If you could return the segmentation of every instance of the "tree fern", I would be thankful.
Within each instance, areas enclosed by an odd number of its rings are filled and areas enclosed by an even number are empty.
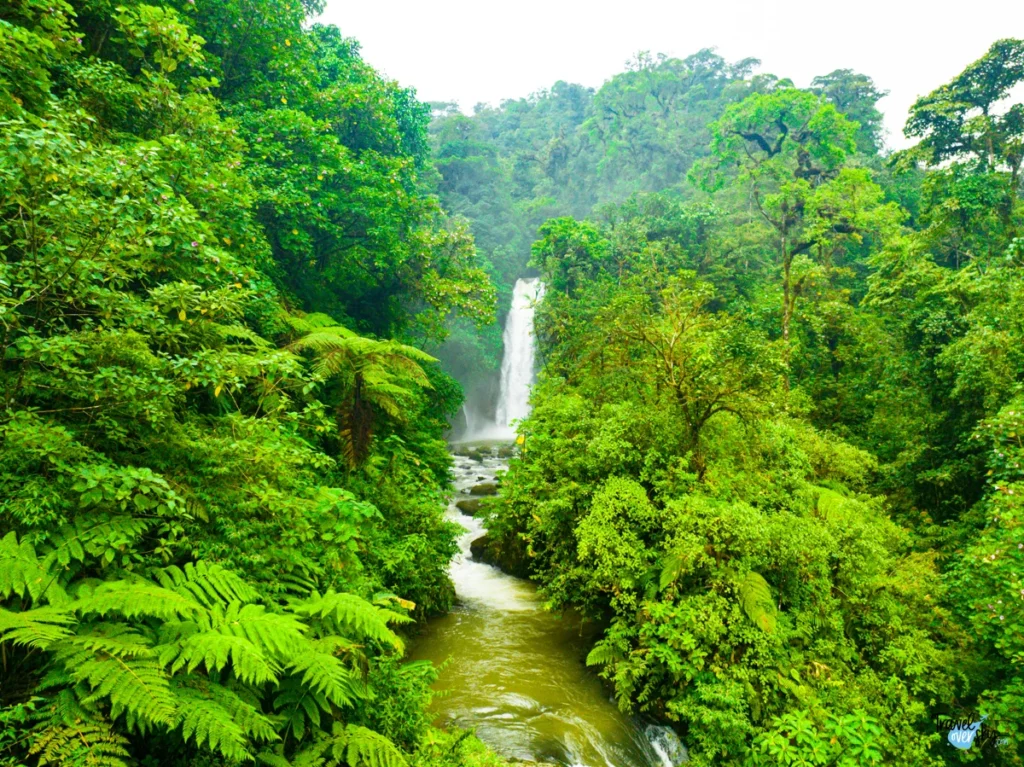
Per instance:
[[[738,586],[738,594],[742,608],[752,622],[767,633],[772,633],[776,626],[775,606],[770,587],[763,577],[755,572],[748,572],[740,582]]]

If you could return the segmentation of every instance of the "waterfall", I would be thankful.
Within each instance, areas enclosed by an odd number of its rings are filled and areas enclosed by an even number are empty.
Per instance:
[[[529,413],[529,394],[535,371],[535,347],[533,335],[533,326],[536,303],[543,297],[544,285],[538,278],[521,278],[515,283],[511,308],[507,315],[503,336],[504,349],[501,369],[499,395],[493,419],[483,423],[471,413],[467,406],[463,410],[466,421],[466,432],[461,439],[465,441],[498,440],[512,440],[516,434],[511,422],[527,417]]]
[[[513,437],[512,422],[526,417],[529,413],[529,390],[534,378],[535,350],[533,331],[535,304],[543,295],[543,284],[536,278],[517,279],[514,289],[512,305],[507,317],[503,337],[504,353],[501,370],[500,389],[495,418],[497,429],[504,431],[507,437]]]

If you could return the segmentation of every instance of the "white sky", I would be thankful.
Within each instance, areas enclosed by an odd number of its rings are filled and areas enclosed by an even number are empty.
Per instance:
[[[969,63],[980,57],[997,38],[1024,37],[1024,0],[864,0],[840,2],[825,0],[754,1],[750,0],[628,0],[621,2],[565,0],[520,0],[516,2],[473,0],[329,0],[321,21],[338,25],[344,35],[359,39],[366,61],[403,85],[415,87],[422,101],[457,101],[467,113],[478,102],[497,104],[503,99],[521,97],[563,80],[595,87],[623,69],[626,61],[641,50],[681,57],[711,46],[730,62],[751,56],[762,59],[761,71],[792,78],[797,86],[806,86],[814,76],[844,67],[868,74],[889,96],[881,102],[892,147],[907,145],[900,130],[912,101],[955,76]]]

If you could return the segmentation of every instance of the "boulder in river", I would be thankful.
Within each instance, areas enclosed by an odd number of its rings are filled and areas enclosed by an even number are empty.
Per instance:
[[[488,482],[486,483],[481,483],[474,486],[470,489],[470,494],[477,496],[496,495],[498,492],[498,487],[496,483],[492,482]]]
[[[493,566],[506,573],[524,579],[529,577],[528,559],[524,550],[521,545],[514,546],[514,550],[504,551],[499,541],[494,539],[487,533],[471,541],[470,550],[473,559]]]
[[[479,463],[483,462],[484,458],[483,454],[478,450],[471,450],[466,454],[470,459]]]
[[[475,516],[481,508],[482,500],[478,499],[465,499],[457,502],[456,507],[463,513],[470,516]]]
[[[503,445],[498,448],[497,453],[500,458],[511,458],[514,454],[514,447],[510,445]]]

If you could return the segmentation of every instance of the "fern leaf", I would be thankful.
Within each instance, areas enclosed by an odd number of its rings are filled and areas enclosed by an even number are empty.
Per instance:
[[[269,612],[262,605],[250,604],[242,605],[234,601],[223,613],[216,608],[211,611],[215,629],[222,634],[245,638],[264,653],[268,652],[282,658],[289,657],[301,648],[307,641],[304,635],[307,627],[293,616]]]
[[[738,590],[741,606],[751,621],[766,633],[772,633],[776,626],[775,606],[770,587],[763,577],[755,572],[749,572],[739,584]]]
[[[220,672],[231,662],[231,669],[236,678],[247,684],[260,684],[276,682],[280,669],[273,659],[266,656],[248,638],[214,631],[206,631],[189,636],[181,645],[176,656],[171,663],[171,674],[175,673],[184,668],[189,673],[202,664],[209,672]]]
[[[28,752],[38,756],[38,764],[42,767],[46,765],[94,767],[127,767],[129,758],[127,739],[112,730],[110,724],[104,721],[79,721],[73,724],[54,724],[37,733]]]
[[[596,644],[588,654],[586,660],[586,666],[608,665],[623,659],[623,654],[620,648],[615,644],[607,640],[602,640]]]
[[[316,730],[320,725],[320,710],[330,711],[330,704],[323,695],[303,685],[298,677],[288,677],[281,682],[279,691],[274,700],[274,709],[284,717],[285,727],[297,740],[302,740],[305,735],[307,720]]]
[[[191,616],[201,611],[200,606],[192,599],[182,594],[141,580],[135,581],[120,580],[103,583],[90,594],[82,596],[70,606],[83,615],[94,613],[102,616],[116,612],[127,618],[143,616],[159,618],[165,620]]]
[[[27,541],[18,542],[16,534],[12,531],[0,539],[0,598],[6,599],[13,594],[23,598],[27,594],[33,601],[44,597],[51,604],[55,605],[67,602],[67,595],[57,582],[56,578],[37,556],[33,546]]]
[[[162,587],[176,591],[180,594],[193,598],[208,609],[214,605],[226,606],[232,602],[253,602],[259,598],[259,593],[242,578],[233,572],[217,564],[200,561],[195,563],[188,563],[182,568],[172,566],[164,569],[157,573],[157,579]]]
[[[355,595],[346,593],[340,593],[330,590],[322,596],[315,592],[311,597],[300,602],[293,602],[292,609],[298,615],[321,620],[336,632],[374,640],[390,645],[400,651],[403,647],[402,640],[389,628],[388,623],[409,623],[412,619],[399,613],[378,607]]]
[[[46,649],[55,642],[68,636],[71,632],[65,627],[75,622],[75,618],[70,612],[49,606],[20,612],[12,612],[0,608],[0,644],[5,642],[38,649]]]
[[[408,763],[400,750],[386,737],[365,727],[349,724],[344,727],[343,734],[336,737],[330,754],[336,759],[344,758],[351,767],[407,767]]]
[[[89,634],[69,638],[56,646],[56,659],[73,682],[87,685],[87,691],[80,703],[87,708],[104,699],[110,700],[110,716],[115,719],[123,713],[130,727],[143,727],[147,724],[173,726],[176,716],[174,699],[169,687],[169,680],[153,648],[149,647],[146,639],[124,624],[100,624],[92,628]],[[50,674],[44,684],[52,679]]]
[[[345,666],[340,659],[322,649],[319,643],[293,657],[290,666],[295,672],[301,674],[301,683],[312,689],[337,706],[350,706],[359,698],[366,697],[367,693],[358,676]]]
[[[234,761],[250,760],[252,756],[248,748],[247,731],[235,719],[230,710],[213,696],[198,688],[179,683],[173,690],[180,714],[179,724],[183,738],[187,741],[192,740],[200,747],[205,746]],[[209,685],[214,688],[220,685]]]

